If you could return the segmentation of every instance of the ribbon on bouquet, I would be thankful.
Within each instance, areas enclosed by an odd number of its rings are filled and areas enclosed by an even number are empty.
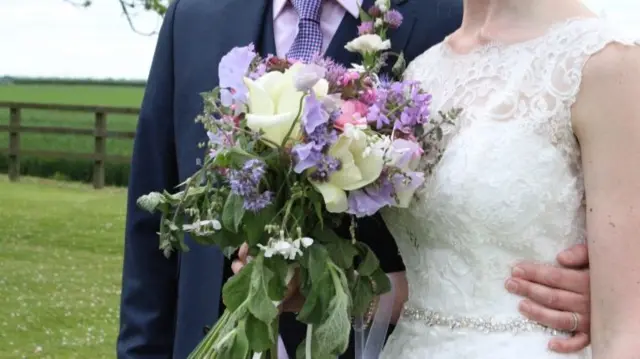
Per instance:
[[[390,323],[393,310],[395,295],[395,288],[391,280],[391,291],[380,296],[377,309],[371,321],[371,325],[366,330],[364,327],[364,319],[361,317],[355,318],[353,327],[355,336],[355,359],[378,359],[385,343],[388,329]]]

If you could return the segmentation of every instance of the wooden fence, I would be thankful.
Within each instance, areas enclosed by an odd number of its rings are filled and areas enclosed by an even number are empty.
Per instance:
[[[107,155],[106,144],[107,138],[117,138],[132,139],[136,136],[134,131],[107,131],[107,114],[125,114],[136,115],[140,112],[138,108],[91,106],[9,102],[0,102],[0,108],[8,109],[10,116],[8,125],[0,125],[0,132],[9,132],[9,149],[0,149],[0,153],[6,151],[9,161],[8,176],[11,181],[18,181],[20,174],[20,155],[36,155],[41,157],[60,158],[77,158],[90,159],[94,160],[93,171],[93,186],[97,189],[103,188],[105,183],[105,162],[129,162],[131,157]],[[23,133],[69,134],[74,135],[94,136],[94,153],[82,153],[20,149],[20,138]],[[22,122],[22,110],[40,110],[94,113],[94,129],[47,126],[24,126]]]

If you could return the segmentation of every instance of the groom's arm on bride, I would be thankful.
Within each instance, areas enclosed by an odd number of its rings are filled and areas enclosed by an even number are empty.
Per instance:
[[[128,193],[123,273],[120,312],[120,329],[117,341],[117,357],[121,359],[170,358],[173,352],[177,262],[174,255],[167,260],[158,248],[159,216],[142,210],[136,204],[137,198],[149,192],[173,188],[178,184],[173,131],[173,49],[172,32],[175,1],[169,8],[160,32],[141,108],[134,145]]]
[[[581,91],[574,107],[574,129],[581,145],[587,205],[587,225],[591,281],[591,334],[594,359],[630,359],[639,357],[640,347],[638,336],[640,329],[640,198],[640,47],[612,44],[592,57],[585,66]]]
[[[512,268],[512,277],[507,279],[506,287],[509,292],[519,295],[525,298],[518,309],[528,318],[549,327],[561,330],[573,330],[574,321],[573,312],[577,315],[579,325],[574,336],[567,338],[555,338],[549,344],[551,350],[566,353],[575,352],[585,348],[590,342],[589,332],[590,328],[590,296],[589,273],[588,269],[589,259],[586,245],[578,244],[562,252],[557,256],[558,266],[553,266],[532,262],[521,262]]]

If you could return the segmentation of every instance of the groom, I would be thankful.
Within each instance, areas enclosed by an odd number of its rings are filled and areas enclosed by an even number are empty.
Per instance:
[[[118,359],[185,359],[224,309],[220,301],[222,284],[230,276],[230,265],[217,248],[199,246],[188,238],[190,252],[165,258],[158,248],[159,217],[140,210],[136,205],[136,198],[151,191],[171,190],[198,169],[197,160],[203,153],[196,144],[206,140],[205,131],[193,120],[203,107],[199,94],[218,86],[217,65],[221,57],[233,47],[254,43],[261,54],[308,56],[308,51],[320,52],[345,65],[358,61],[357,55],[346,51],[343,46],[357,35],[359,0],[174,0],[167,13],[160,34],[143,101],[134,148],[129,189],[121,305],[121,324],[117,347]],[[580,318],[579,332],[588,332],[588,274],[568,268],[544,267],[524,263],[507,285],[510,291],[530,298],[522,313],[553,328],[568,329],[572,326],[571,318]],[[408,62],[460,26],[462,10],[462,0],[395,0],[392,5],[405,16],[403,25],[390,34],[394,52],[404,52]],[[392,272],[405,270],[392,238],[379,218],[359,222],[358,238],[367,242],[378,256],[385,271]],[[291,358],[304,332],[289,313],[282,317],[281,332]],[[582,341],[564,342],[564,349],[578,349],[588,341],[586,334],[582,334]],[[586,253],[577,253],[572,264],[586,264]],[[371,6],[374,0],[364,0],[363,8]],[[298,32],[298,24],[304,24],[305,31]],[[354,357],[351,349],[343,358]],[[575,249],[584,252],[584,247]]]

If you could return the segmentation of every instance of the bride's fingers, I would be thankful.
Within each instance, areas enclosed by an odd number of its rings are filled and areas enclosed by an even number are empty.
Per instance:
[[[522,315],[531,320],[543,325],[557,330],[566,331],[570,331],[574,330],[574,317],[572,312],[566,312],[549,309],[529,300],[523,300],[518,307],[518,309]],[[590,327],[589,316],[577,313],[578,325],[574,332],[590,333]]]
[[[241,261],[246,262],[247,260],[249,248],[247,242],[243,243],[239,249],[238,253],[238,257]]]
[[[529,299],[547,308],[565,311],[583,313],[589,313],[590,307],[588,297],[575,293],[559,289],[556,289],[514,278],[506,281],[505,286],[509,292]]]
[[[540,284],[544,286],[566,290],[584,295],[588,295],[589,291],[589,276],[588,271],[565,268],[543,264],[527,262],[524,262],[517,265],[512,271],[512,276],[526,281]]]
[[[231,267],[234,274],[236,274],[243,268],[245,264],[243,261],[239,260],[234,260],[232,263]]]
[[[577,333],[576,335],[568,338],[555,338],[550,341],[549,345],[549,349],[556,352],[561,353],[574,353],[583,349],[587,347],[590,343],[590,338],[588,334],[584,333]]]

